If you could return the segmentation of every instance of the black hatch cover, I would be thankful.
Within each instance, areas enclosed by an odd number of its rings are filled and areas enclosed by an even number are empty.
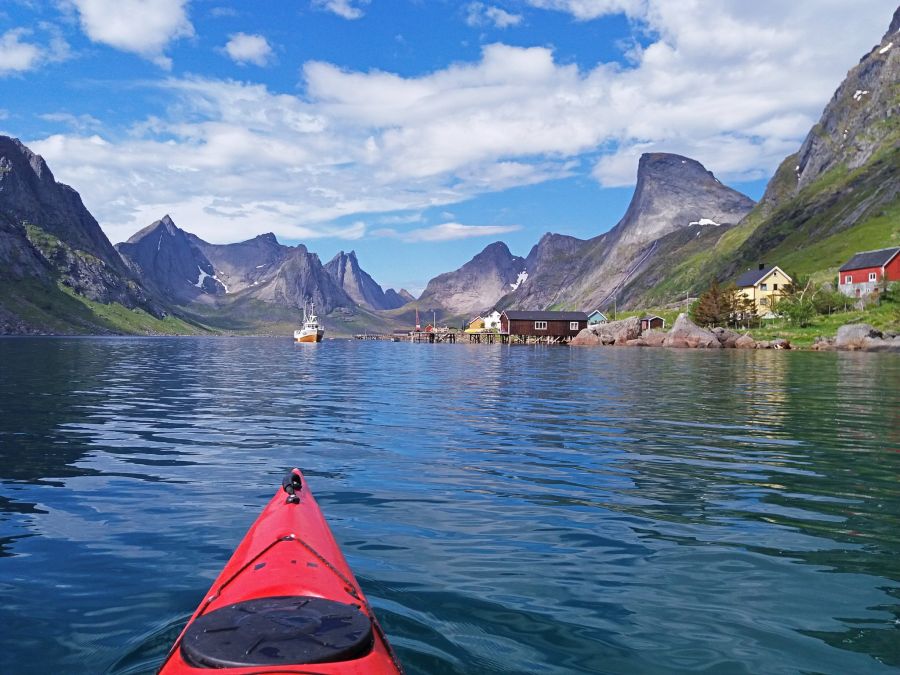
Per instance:
[[[254,666],[297,665],[347,661],[366,655],[374,645],[371,620],[356,606],[317,597],[299,596],[278,596],[251,600],[227,606],[199,617],[188,627],[181,644],[182,655],[193,667],[220,668]]]

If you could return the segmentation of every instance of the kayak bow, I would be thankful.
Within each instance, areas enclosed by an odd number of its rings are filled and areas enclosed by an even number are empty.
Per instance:
[[[283,481],[283,491],[278,491],[245,536],[176,641],[159,671],[161,675],[202,674],[212,669],[236,675],[275,673],[301,673],[321,675],[382,674],[398,675],[402,669],[299,470],[294,468]]]

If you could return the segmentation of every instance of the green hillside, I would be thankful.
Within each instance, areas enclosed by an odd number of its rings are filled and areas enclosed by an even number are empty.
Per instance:
[[[688,292],[698,295],[714,278],[724,282],[733,280],[738,274],[760,262],[777,264],[791,273],[813,276],[817,282],[833,279],[839,266],[858,251],[876,249],[900,244],[900,144],[895,139],[889,148],[880,152],[862,167],[851,171],[843,167],[835,168],[776,208],[764,199],[741,223],[709,240],[706,232],[695,244],[662,253],[632,284],[639,292],[629,295],[629,286],[623,292],[627,307],[655,306],[679,300]],[[769,190],[784,195],[790,182],[794,157],[788,157],[778,171]],[[646,275],[658,277],[648,289]]]

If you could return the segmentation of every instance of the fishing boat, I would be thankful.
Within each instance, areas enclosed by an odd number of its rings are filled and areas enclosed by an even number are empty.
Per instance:
[[[321,342],[324,335],[324,329],[319,325],[315,311],[314,303],[310,303],[310,308],[308,313],[306,305],[304,302],[304,310],[303,327],[294,331],[294,340],[297,342]]]
[[[202,675],[213,670],[224,675],[244,675],[270,673],[300,673],[322,675],[402,675],[403,669],[341,552],[300,470],[293,469],[245,536],[172,647],[159,673],[163,675]]]

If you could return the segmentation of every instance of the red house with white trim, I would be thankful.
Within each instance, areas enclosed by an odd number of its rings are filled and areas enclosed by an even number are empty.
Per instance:
[[[841,292],[852,297],[861,297],[877,291],[880,284],[885,280],[889,282],[900,281],[900,247],[894,247],[857,253],[839,269],[838,286]]]

